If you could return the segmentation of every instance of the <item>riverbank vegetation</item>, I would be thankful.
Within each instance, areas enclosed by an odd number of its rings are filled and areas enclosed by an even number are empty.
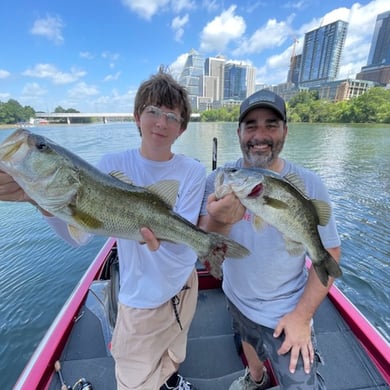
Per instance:
[[[348,101],[331,102],[327,100],[318,98],[318,93],[314,91],[302,91],[288,101],[287,106],[288,122],[327,123],[390,123],[390,90],[386,90],[382,88],[372,88],[364,94]],[[206,111],[201,113],[201,121],[237,121],[239,114],[239,106]]]
[[[383,88],[376,87],[369,90],[361,96],[348,100],[333,102],[323,99],[318,99],[318,93],[314,91],[304,91],[300,92],[288,101],[287,106],[288,122],[295,122],[320,123],[390,123],[390,91]],[[31,118],[35,118],[36,111],[30,106],[22,107],[16,100],[10,99],[7,103],[0,102],[0,124],[9,125],[21,123],[28,123]],[[225,107],[201,112],[200,120],[209,122],[214,121],[237,122],[239,115],[239,106]],[[65,109],[59,106],[54,111],[60,113],[77,113],[78,111],[74,109]],[[87,123],[90,121],[86,118],[79,118],[78,123]]]

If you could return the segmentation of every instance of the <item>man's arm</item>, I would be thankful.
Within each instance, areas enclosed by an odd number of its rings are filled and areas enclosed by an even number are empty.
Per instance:
[[[302,296],[294,310],[282,317],[274,331],[274,337],[279,337],[283,332],[285,338],[278,352],[280,354],[284,354],[291,351],[290,364],[289,368],[291,372],[295,371],[298,359],[300,354],[302,355],[305,370],[308,374],[314,359],[314,351],[311,339],[311,329],[312,319],[316,311],[321,303],[325,298],[335,278],[330,278],[327,287],[323,286],[312,266],[309,271],[308,279]],[[326,249],[336,261],[339,262],[341,252],[340,247]]]

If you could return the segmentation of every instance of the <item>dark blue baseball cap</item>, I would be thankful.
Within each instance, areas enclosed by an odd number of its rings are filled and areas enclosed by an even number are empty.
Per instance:
[[[283,121],[286,121],[286,105],[284,99],[270,90],[263,89],[263,90],[258,91],[251,95],[243,101],[240,107],[239,124],[240,124],[248,112],[256,108],[268,108],[272,109],[280,116]]]

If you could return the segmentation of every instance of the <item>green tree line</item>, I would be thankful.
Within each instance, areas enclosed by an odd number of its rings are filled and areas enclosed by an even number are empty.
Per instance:
[[[15,124],[23,122],[28,122],[31,117],[35,117],[35,111],[32,107],[28,106],[22,107],[19,102],[11,98],[8,102],[4,103],[0,101],[0,124]]]
[[[366,93],[350,100],[334,102],[327,100],[318,98],[318,92],[314,91],[301,91],[287,102],[287,114],[289,122],[328,123],[390,123],[390,90],[378,87],[369,89]],[[237,121],[239,116],[239,106],[228,108],[223,108],[206,111],[201,113],[201,121]]]
[[[369,89],[366,93],[347,101],[332,102],[324,99],[319,99],[317,91],[301,91],[287,102],[287,113],[289,122],[326,123],[390,123],[390,90],[378,87]],[[10,99],[7,103],[0,102],[0,124],[14,124],[28,122],[31,117],[35,118],[36,111],[30,106],[21,106],[16,100]],[[218,108],[201,112],[201,121],[214,121],[237,122],[239,115],[239,106]],[[80,111],[73,109],[65,109],[59,106],[55,110],[56,113],[76,113]],[[78,123],[87,123],[92,120],[89,118],[79,118]]]

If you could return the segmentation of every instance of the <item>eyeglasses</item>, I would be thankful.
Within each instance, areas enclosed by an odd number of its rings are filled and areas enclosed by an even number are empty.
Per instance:
[[[143,112],[150,118],[155,120],[159,120],[163,115],[166,118],[168,125],[180,125],[182,121],[181,117],[172,112],[165,112],[159,108],[151,105],[150,105],[145,108]]]

